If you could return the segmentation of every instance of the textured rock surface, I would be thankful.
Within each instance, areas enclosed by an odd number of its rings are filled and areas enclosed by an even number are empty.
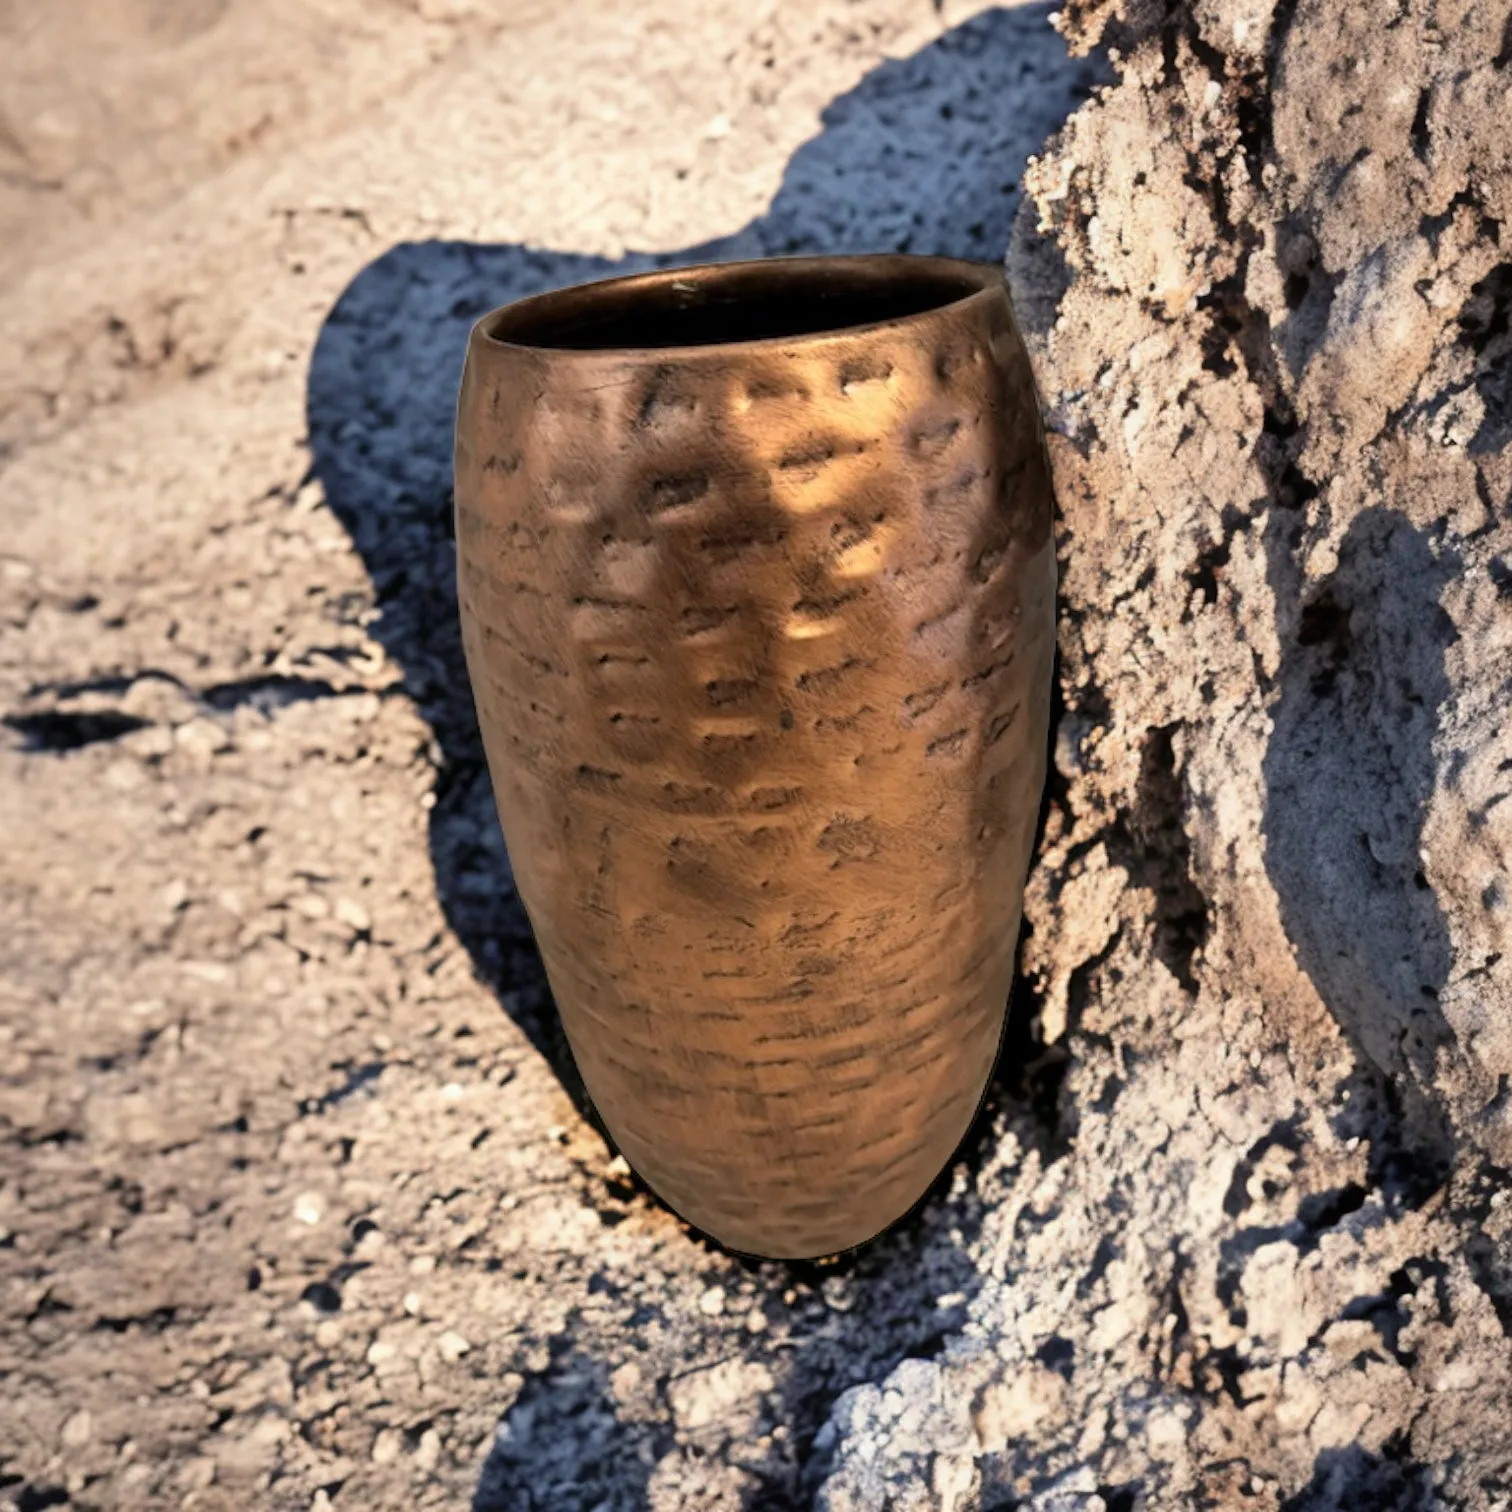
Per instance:
[[[468,318],[517,292],[661,258],[810,247],[994,252],[1008,242],[1019,167],[1084,88],[1033,7],[978,16],[906,3],[701,4],[660,25],[630,2],[543,8],[422,0],[360,11],[394,41],[313,52],[292,24],[259,60],[270,78],[300,77],[251,146],[166,137],[145,111],[117,116],[109,154],[44,157],[32,118],[9,130],[48,178],[81,163],[131,192],[73,187],[0,295],[3,913],[0,1494],[20,1507],[715,1507],[1139,1509],[1504,1506],[1512,1495],[1504,1406],[1512,1387],[1512,1202],[1507,1201],[1509,657],[1509,162],[1495,110],[1512,77],[1505,11],[1486,0],[1406,0],[1389,12],[1344,0],[1076,0],[1060,23],[1076,45],[1116,48],[1119,79],[1034,167],[1012,257],[1050,411],[1063,518],[1063,713],[1010,1057],[976,1139],[922,1212],[859,1258],[829,1270],[737,1266],[648,1204],[580,1115],[495,832],[459,666],[447,520],[450,407]],[[240,9],[195,30],[165,3],[131,11],[168,28],[186,93]],[[7,175],[8,208],[60,192]],[[243,95],[212,92],[245,132]],[[138,66],[169,97],[169,65]]]
[[[1068,1253],[1077,1233],[1098,1236],[1067,1339],[1067,1392],[1002,1463],[1025,1491],[1057,1463],[1163,1504],[1415,1505],[1503,1506],[1512,1466],[1501,1420],[1509,1370],[1508,1182],[1512,1004],[1508,696],[1512,463],[1508,325],[1512,166],[1498,112],[1509,86],[1506,7],[1492,4],[1239,4],[1071,6],[1062,24],[1083,48],[1100,37],[1118,52],[1119,85],[1080,112],[1028,185],[1069,266],[1059,271],[1021,223],[1015,266],[1027,287],[1069,292],[1034,306],[1063,518],[1063,694],[1055,792],[1032,899],[1027,965],[1043,984],[1046,1034],[1064,1030],[1071,1059],[1061,1103],[1072,1151],[1051,1173],[1065,1184],[1050,1222],[1016,1254]],[[1015,1351],[983,1297],[995,1373]]]

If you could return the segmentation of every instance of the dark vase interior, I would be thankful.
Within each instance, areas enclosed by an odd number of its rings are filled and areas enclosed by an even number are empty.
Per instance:
[[[887,257],[739,264],[601,282],[530,298],[499,312],[485,329],[496,342],[541,349],[596,351],[681,348],[801,337],[865,327],[918,315],[961,301],[989,287],[994,270],[940,260]]]

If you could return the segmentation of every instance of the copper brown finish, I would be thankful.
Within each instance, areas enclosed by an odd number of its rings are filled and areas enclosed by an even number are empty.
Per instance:
[[[1054,633],[1050,479],[1031,371],[998,270],[941,259],[881,256],[782,260],[648,274],[531,298],[485,317],[473,331],[460,396],[456,456],[459,587],[468,665],[510,859],[584,1083],[623,1154],[670,1206],[732,1249],[772,1257],[820,1257],[864,1242],[910,1209],[952,1154],[979,1104],[1000,1039],[1044,766]]]

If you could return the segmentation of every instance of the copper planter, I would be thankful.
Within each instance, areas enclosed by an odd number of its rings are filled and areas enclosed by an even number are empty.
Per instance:
[[[468,665],[510,859],[584,1083],[623,1154],[667,1204],[729,1247],[768,1257],[821,1257],[861,1243],[908,1211],[947,1162],[977,1109],[999,1046],[1044,767],[1054,635],[1051,484],[1030,367],[998,269],[940,259],[876,256],[732,264],[619,279],[528,299],[485,317],[471,334],[455,443],[459,588]]]

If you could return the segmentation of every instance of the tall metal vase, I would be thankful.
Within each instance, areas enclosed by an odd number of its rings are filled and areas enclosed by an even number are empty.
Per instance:
[[[470,337],[455,439],[459,588],[468,665],[511,865],[585,1086],[622,1153],[666,1204],[729,1247],[765,1257],[822,1257],[866,1241],[910,1209],[949,1159],[977,1110],[999,1046],[1044,772],[1054,637],[1052,492],[1033,379],[1000,271],[953,260],[883,256],[779,260],[653,273],[530,298],[483,318]]]

